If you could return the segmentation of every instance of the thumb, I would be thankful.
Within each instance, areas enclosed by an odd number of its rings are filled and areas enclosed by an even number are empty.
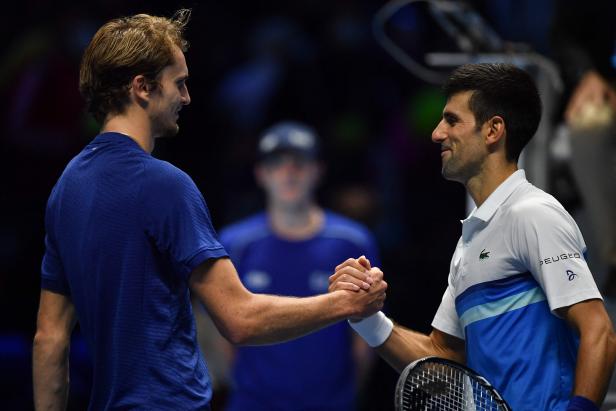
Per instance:
[[[368,270],[369,270],[372,268],[369,260],[363,255],[359,257],[358,261],[362,266]]]

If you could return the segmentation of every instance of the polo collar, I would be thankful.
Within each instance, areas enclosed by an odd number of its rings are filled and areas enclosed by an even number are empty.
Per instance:
[[[504,201],[508,198],[519,185],[526,181],[525,170],[519,169],[512,174],[495,189],[479,208],[475,207],[468,217],[463,222],[473,218],[486,222],[491,219],[491,218]]]
[[[144,151],[138,143],[128,135],[116,132],[103,132],[95,137],[91,144],[107,144],[109,143],[122,146],[137,148],[142,151]]]

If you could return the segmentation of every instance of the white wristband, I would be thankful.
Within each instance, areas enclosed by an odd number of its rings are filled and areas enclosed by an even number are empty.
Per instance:
[[[355,331],[359,335],[366,341],[369,346],[374,347],[382,345],[390,335],[394,327],[393,322],[380,311],[372,315],[357,322],[348,321],[350,325]]]

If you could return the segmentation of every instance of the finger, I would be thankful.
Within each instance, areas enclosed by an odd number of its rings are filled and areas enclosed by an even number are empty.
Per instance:
[[[342,263],[337,266],[336,265],[335,271],[338,271],[347,266],[352,267],[358,270],[364,271],[366,269],[365,268],[357,259],[353,258],[349,258]]]
[[[330,288],[334,287],[337,283],[344,282],[350,283],[354,284],[360,288],[366,290],[370,290],[370,284],[363,280],[363,279],[347,273],[341,273],[335,280],[331,281],[329,286]]]
[[[355,284],[350,282],[338,281],[330,286],[328,290],[330,292],[342,290],[346,290],[356,292],[362,289],[359,286]]]
[[[377,267],[372,267],[368,273],[368,275],[375,281],[379,281],[383,279],[384,273]]]
[[[368,258],[363,255],[359,257],[358,261],[360,265],[369,270],[371,269],[371,264]]]
[[[369,284],[373,284],[373,279],[369,275],[364,269],[358,269],[354,267],[349,266],[345,266],[329,277],[329,282],[330,284],[334,282],[339,280],[343,275],[347,275],[355,278]]]
[[[388,287],[388,286],[387,282],[383,281],[379,281],[372,285],[372,286],[370,290],[368,291],[374,295],[378,295],[386,291]]]

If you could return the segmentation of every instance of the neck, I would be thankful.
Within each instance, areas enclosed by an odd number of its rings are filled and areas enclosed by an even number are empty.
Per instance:
[[[270,204],[267,211],[271,226],[275,233],[284,238],[296,240],[306,239],[311,237],[320,230],[323,224],[324,216],[323,210],[319,207],[309,202],[308,204],[292,207]]]
[[[470,178],[465,184],[467,191],[474,201],[477,207],[481,206],[486,199],[495,191],[498,186],[516,171],[518,170],[517,163],[515,162],[507,162],[495,164],[487,162],[479,174]]]
[[[103,125],[101,132],[115,132],[123,134],[131,138],[146,152],[151,153],[154,148],[154,137],[153,137],[150,123],[145,116],[145,113],[136,113],[130,108],[128,108],[125,113],[111,116],[108,116]]]

